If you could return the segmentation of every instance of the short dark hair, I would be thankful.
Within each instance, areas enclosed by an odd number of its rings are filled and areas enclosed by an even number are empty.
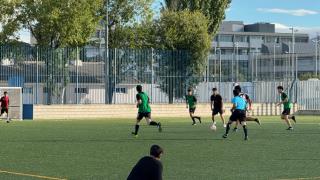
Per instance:
[[[4,91],[4,94],[7,94],[7,91]]]
[[[239,90],[239,92],[241,92],[241,88],[240,85],[238,85],[234,87],[235,90]]]
[[[156,158],[160,158],[160,156],[163,152],[163,149],[158,145],[152,145],[150,149],[150,155],[156,157]]]
[[[137,85],[136,89],[138,92],[142,92],[142,86],[141,85]]]
[[[191,92],[192,90],[192,88],[188,88],[188,90],[186,91]]]
[[[217,88],[212,88],[212,91],[217,91]]]
[[[239,96],[240,92],[238,89],[234,89],[233,92],[234,97],[235,96]]]
[[[277,89],[283,90],[284,89],[283,86],[278,86]]]

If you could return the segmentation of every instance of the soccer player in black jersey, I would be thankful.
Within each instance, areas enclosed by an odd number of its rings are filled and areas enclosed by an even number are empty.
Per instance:
[[[226,127],[225,121],[223,116],[224,112],[223,105],[223,100],[220,94],[218,93],[217,88],[213,88],[212,90],[212,94],[210,99],[211,101],[212,118],[213,124],[216,124],[215,119],[215,115],[219,114],[223,124],[223,127]]]

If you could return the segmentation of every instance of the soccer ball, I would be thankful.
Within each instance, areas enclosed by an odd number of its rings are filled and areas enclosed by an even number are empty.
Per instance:
[[[216,125],[214,124],[213,123],[210,127],[210,128],[212,131],[216,131],[217,129]]]

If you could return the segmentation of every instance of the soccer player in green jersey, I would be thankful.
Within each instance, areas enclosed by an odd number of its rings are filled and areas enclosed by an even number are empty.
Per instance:
[[[149,126],[157,126],[160,133],[162,131],[162,127],[160,122],[156,122],[151,120],[151,108],[149,104],[150,102],[150,100],[148,96],[145,92],[142,91],[142,86],[140,85],[139,84],[136,88],[136,89],[138,93],[136,96],[137,105],[136,103],[136,105],[138,109],[138,114],[136,119],[135,132],[133,132],[131,133],[137,137],[139,129],[139,124],[142,119],[145,118]]]
[[[187,110],[189,107],[189,114],[193,122],[192,126],[193,125],[196,125],[196,123],[195,119],[198,119],[201,124],[201,117],[197,116],[194,115],[196,108],[197,100],[195,96],[194,97],[193,92],[191,88],[188,89],[188,94],[186,96],[186,104]]]
[[[293,120],[296,124],[296,121],[295,116],[290,116],[290,111],[292,107],[292,103],[291,103],[289,98],[287,94],[285,93],[284,92],[284,88],[282,86],[278,86],[277,88],[278,92],[281,96],[281,102],[277,103],[278,106],[282,104],[283,104],[284,109],[281,116],[281,119],[285,120],[288,126],[287,130],[293,130],[293,128],[289,119]]]

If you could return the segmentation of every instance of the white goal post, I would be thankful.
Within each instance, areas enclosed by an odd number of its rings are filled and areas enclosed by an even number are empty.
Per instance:
[[[10,119],[22,120],[23,118],[23,107],[22,88],[20,87],[0,87],[0,97],[2,97],[3,96],[5,91],[8,93],[9,99],[9,112],[8,114]],[[7,116],[4,117],[7,118]],[[2,117],[0,118],[5,118],[3,117]]]

